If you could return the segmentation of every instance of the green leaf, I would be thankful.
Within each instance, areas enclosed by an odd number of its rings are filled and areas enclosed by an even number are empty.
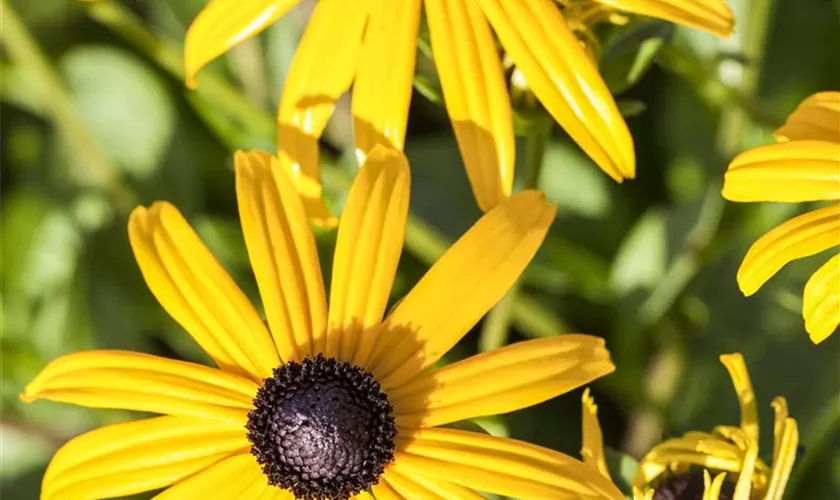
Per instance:
[[[644,289],[650,288],[660,280],[665,272],[668,261],[667,230],[666,225],[667,220],[665,212],[655,207],[650,209],[635,223],[620,246],[614,261],[610,277],[611,288],[619,295],[625,295],[639,288]]]
[[[609,88],[613,94],[619,94],[636,84],[647,72],[653,64],[660,50],[671,37],[673,30],[673,25],[664,21],[641,19],[632,22],[619,29],[606,43],[603,49],[600,64],[600,70]]]
[[[639,462],[632,456],[610,447],[605,447],[604,450],[607,466],[613,481],[626,495],[632,495],[632,484],[633,478],[639,467]]]
[[[60,68],[69,85],[83,120],[106,154],[115,164],[134,176],[144,178],[150,176],[160,164],[175,128],[175,117],[172,100],[159,75],[143,62],[126,51],[104,46],[87,46],[69,50],[60,60]]]

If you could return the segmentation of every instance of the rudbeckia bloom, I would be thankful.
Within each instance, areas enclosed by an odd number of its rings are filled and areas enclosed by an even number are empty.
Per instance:
[[[602,339],[585,335],[567,335],[518,343],[438,368],[433,367],[508,289],[535,254],[556,212],[537,191],[522,192],[489,212],[455,243],[383,320],[402,245],[409,198],[409,166],[401,153],[375,148],[353,184],[338,229],[328,308],[315,242],[301,200],[285,170],[266,152],[238,152],[235,159],[237,194],[242,228],[266,315],[265,322],[174,206],[161,202],[134,210],[129,219],[129,239],[147,285],[166,311],[185,328],[214,361],[217,368],[122,350],[73,353],[51,362],[25,389],[23,400],[45,399],[92,407],[134,410],[164,415],[100,428],[71,440],[56,453],[44,476],[41,499],[109,498],[168,487],[156,499],[322,499],[483,498],[475,490],[525,498],[622,498],[618,489],[574,458],[523,442],[439,426],[484,415],[504,413],[541,402],[615,370]]]
[[[796,259],[816,254],[840,244],[840,162],[840,92],[823,92],[811,96],[804,100],[776,133],[778,143],[755,148],[738,155],[730,164],[726,173],[722,194],[728,200],[740,202],[800,202],[829,201],[834,203],[786,221],[757,240],[748,251],[737,273],[738,286],[746,296],[752,295],[786,264]],[[830,259],[811,276],[804,289],[803,312],[806,329],[813,343],[821,343],[840,325],[840,253]]]
[[[338,98],[352,86],[352,105],[357,153],[361,161],[374,144],[382,143],[398,149],[403,149],[416,59],[416,42],[423,6],[434,56],[446,105],[478,205],[486,212],[511,194],[514,176],[514,134],[511,105],[496,38],[527,81],[531,90],[560,125],[606,173],[617,181],[635,176],[635,158],[631,135],[595,65],[566,22],[559,4],[595,3],[588,0],[415,0],[319,0],[288,72],[278,112],[278,142],[281,164],[310,183],[308,203],[315,221],[328,224],[328,212],[317,198],[319,179],[316,138],[320,136]],[[185,60],[188,85],[194,85],[196,74],[202,67],[238,43],[262,31],[291,8],[299,0],[212,0],[191,25],[186,37]],[[603,7],[657,17],[727,36],[733,27],[732,13],[723,0],[598,0]]]
[[[796,456],[798,442],[798,428],[795,420],[789,416],[786,400],[782,397],[775,397],[772,403],[775,412],[774,435],[774,446],[771,466],[758,458],[759,427],[755,395],[743,357],[737,353],[719,356],[728,371],[739,400],[741,411],[741,426],[718,426],[711,432],[692,431],[679,438],[670,439],[656,445],[645,455],[633,480],[633,495],[635,500],[781,500]],[[608,478],[610,477],[605,462],[601,432],[597,416],[597,408],[586,390],[583,399],[583,444],[581,452],[585,462]]]

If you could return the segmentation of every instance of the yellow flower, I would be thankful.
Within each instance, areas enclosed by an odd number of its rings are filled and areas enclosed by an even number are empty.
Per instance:
[[[235,157],[237,194],[243,232],[265,311],[265,322],[175,207],[163,201],[135,209],[129,219],[129,238],[145,282],[163,307],[204,349],[218,368],[126,351],[77,352],[52,361],[25,389],[23,400],[45,399],[90,407],[134,410],[165,415],[103,427],[73,439],[57,452],[44,476],[42,499],[106,498],[169,487],[156,499],[305,499],[483,498],[473,490],[527,498],[623,498],[612,484],[574,458],[523,442],[439,426],[480,416],[504,413],[539,403],[615,370],[602,339],[586,335],[566,335],[518,343],[438,368],[433,367],[508,290],[535,254],[553,220],[555,209],[536,191],[521,192],[489,212],[455,243],[383,320],[402,247],[409,195],[409,169],[403,154],[379,147],[372,150],[352,187],[338,229],[328,308],[315,241],[301,200],[277,159],[264,152],[238,152]]]
[[[785,265],[793,260],[816,254],[840,244],[840,186],[840,92],[823,92],[811,96],[804,100],[776,133],[779,143],[755,148],[738,155],[730,164],[726,173],[722,194],[728,200],[740,202],[793,202],[831,201],[836,203],[795,217],[771,230],[752,245],[738,270],[737,278],[741,291],[749,297]],[[807,332],[814,343],[821,343],[840,325],[840,254],[836,254],[815,272],[804,287],[803,315]]]
[[[597,68],[567,24],[555,0],[319,0],[288,72],[278,112],[278,140],[280,164],[317,185],[319,181],[317,138],[321,135],[339,97],[352,86],[352,105],[357,153],[361,161],[375,143],[403,149],[415,66],[417,34],[424,5],[435,61],[447,108],[478,205],[486,212],[511,194],[514,176],[514,135],[511,104],[496,43],[496,37],[527,81],[531,90],[560,125],[606,173],[619,182],[636,174],[633,142],[626,125]],[[238,43],[264,30],[300,0],[212,0],[191,25],[186,37],[185,60],[188,85],[195,85],[196,72]],[[723,0],[599,0],[604,6],[653,16],[727,36],[733,27],[732,13]]]
[[[633,480],[634,500],[686,499],[721,500],[781,500],[796,456],[798,442],[798,428],[795,420],[788,416],[787,400],[778,396],[771,402],[775,412],[773,460],[771,465],[765,464],[758,456],[759,427],[755,395],[743,357],[737,353],[719,356],[728,371],[741,404],[741,426],[718,426],[711,432],[692,431],[679,438],[670,439],[656,445],[645,455]],[[605,464],[601,432],[597,416],[597,408],[586,390],[583,399],[583,444],[581,453],[586,463],[606,477],[610,477]]]

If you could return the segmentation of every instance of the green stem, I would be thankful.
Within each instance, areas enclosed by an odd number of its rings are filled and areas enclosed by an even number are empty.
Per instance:
[[[522,278],[520,277],[508,291],[505,295],[487,315],[483,323],[478,343],[479,351],[484,352],[493,350],[507,344],[509,338],[511,322],[514,320],[515,308],[522,291]],[[529,133],[526,138],[525,157],[523,168],[523,190],[538,188],[540,175],[554,122],[546,117],[541,117],[535,120]]]
[[[129,210],[134,203],[134,196],[124,184],[79,115],[72,98],[68,93],[50,61],[37,43],[15,11],[4,0],[0,0],[0,10],[3,14],[3,28],[0,32],[0,38],[14,64],[30,75],[33,81],[38,81],[41,92],[40,99],[46,112],[78,157],[77,165],[84,172],[74,172],[72,177],[76,182],[97,188],[103,191],[117,208],[123,211]]]

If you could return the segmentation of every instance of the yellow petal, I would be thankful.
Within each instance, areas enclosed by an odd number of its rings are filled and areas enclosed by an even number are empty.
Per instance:
[[[840,253],[831,258],[812,275],[805,286],[803,301],[803,315],[805,319],[805,327],[811,339],[815,344],[819,344],[834,332],[840,324]]]
[[[371,496],[376,500],[406,500],[406,498],[400,494],[386,481],[383,480],[372,486],[371,490],[372,494]]]
[[[266,476],[262,472],[253,455],[246,453],[228,458],[191,477],[155,496],[153,500],[171,500],[200,499],[204,498],[216,500],[248,500],[257,498],[264,494],[267,490],[276,488],[268,485]],[[285,499],[292,500],[294,497],[289,494]]]
[[[532,406],[577,388],[615,370],[602,338],[585,335],[563,335],[554,337],[521,342],[475,356],[417,376],[406,384],[388,391],[398,426],[411,428],[437,426],[476,417],[505,413]]]
[[[476,0],[425,0],[425,7],[434,59],[441,84],[447,110],[451,119],[469,179],[479,207],[485,211],[492,209],[511,193],[514,177],[514,136],[511,106],[495,41],[488,24]]]
[[[554,218],[556,208],[546,203],[543,194],[535,191],[525,191],[514,196],[486,214],[454,244],[399,303],[384,323],[369,367],[385,389],[398,387],[435,362],[457,343],[510,288],[531,260],[542,242]]]
[[[359,162],[364,163],[365,156],[377,144],[403,150],[415,66],[417,37],[419,28],[421,4],[420,0],[374,0],[359,58],[359,64],[352,94],[352,110],[354,118],[354,129]]]
[[[750,441],[758,443],[758,418],[757,407],[753,388],[743,356],[739,353],[721,355],[719,358],[726,368],[729,374],[738,397],[741,414],[741,422],[740,427],[745,433]]]
[[[635,160],[632,138],[614,100],[596,67],[562,17],[556,4],[551,0],[478,0],[508,54],[526,79],[530,88],[554,118],[601,169],[617,181],[635,177]]]
[[[598,2],[616,9],[665,20],[675,23],[702,30],[721,36],[727,37],[731,35],[734,25],[734,17],[732,11],[724,0],[595,0]]]
[[[753,244],[747,253],[737,273],[737,278],[741,291],[747,296],[754,294],[758,289],[786,264],[794,260],[816,254],[840,244],[840,205],[832,205],[797,216],[772,229]]]
[[[451,482],[479,491],[520,498],[583,499],[624,499],[623,494],[607,479],[583,463],[560,453],[516,440],[450,429],[426,429],[407,432],[405,436],[398,438],[395,460],[406,470],[412,470],[413,474]]]
[[[581,455],[585,463],[593,467],[605,477],[611,479],[607,465],[603,445],[603,439],[602,432],[597,415],[597,407],[587,387],[584,392],[582,398],[582,444]]]
[[[88,407],[120,409],[175,415],[227,420],[244,425],[258,386],[251,380],[204,366],[145,354],[125,351],[89,351],[66,355],[51,362],[27,385],[21,399],[27,402],[42,399],[70,403]]]
[[[712,480],[711,476],[707,470],[704,470],[704,487],[703,500],[720,500],[721,489],[726,476],[725,472],[720,473]]]
[[[776,130],[775,134],[778,140],[783,141],[810,140],[817,140],[833,142],[840,142],[840,92],[822,92],[810,96],[802,102],[788,118],[784,125]]]
[[[296,51],[283,87],[278,114],[278,155],[281,165],[289,169],[304,199],[307,214],[320,226],[333,227],[338,221],[323,204],[320,179],[318,138],[322,133],[339,97],[348,90],[355,75],[365,25],[370,10],[371,0],[362,0],[351,2],[344,0],[322,0],[317,3]]]
[[[380,480],[385,482],[395,493],[406,499],[433,500],[447,500],[451,499],[464,500],[486,500],[484,497],[462,486],[443,481],[430,479],[420,475],[412,474],[412,469],[400,468],[395,461],[385,472]]]
[[[196,473],[233,454],[249,452],[250,444],[242,427],[213,420],[182,417],[165,416],[143,420],[116,424],[94,430],[70,440],[57,451],[44,474],[41,495],[42,500],[121,497],[168,486]]]
[[[185,64],[186,82],[188,86],[195,87],[195,75],[201,68],[239,43],[261,32],[295,5],[300,0],[212,0],[199,14],[189,27],[185,42]]]
[[[747,447],[732,497],[735,500],[750,500],[752,494],[753,474],[757,460],[758,450],[758,442],[749,437],[747,443]]]
[[[774,442],[773,463],[775,463],[779,458],[781,443],[781,438],[783,433],[785,422],[789,416],[787,403],[785,398],[781,397],[775,397],[771,404],[774,410],[775,417],[774,422]]]
[[[691,465],[713,470],[726,471],[736,473],[740,471],[744,458],[745,452],[732,443],[721,437],[699,432],[691,432],[680,438],[669,439],[658,444],[647,453],[640,462],[639,467],[632,481],[633,487],[641,491],[646,491],[647,486],[674,464]]]
[[[758,147],[740,154],[731,162],[725,175],[722,195],[730,201],[743,202],[772,201],[779,202],[798,202],[840,199],[840,143],[833,143],[822,141],[793,141],[784,143]]]
[[[474,500],[486,500],[483,496],[469,489],[457,484],[416,474],[414,474],[411,468],[401,467],[401,461],[394,461],[385,471],[383,479],[398,492],[407,498],[417,498],[425,500],[441,499]]]
[[[250,376],[254,380],[259,381],[271,375],[271,370],[279,364],[279,359],[263,322],[247,298],[203,243],[177,209],[167,202],[156,202],[150,208],[138,207],[130,214],[128,228],[131,245],[145,281],[163,308],[186,330],[223,370]]]
[[[385,311],[402,249],[409,201],[410,181],[408,163],[403,153],[377,145],[371,152],[351,188],[341,218],[337,238],[330,291],[330,300],[326,355],[333,356],[364,366],[376,339],[374,326],[378,326]]]
[[[781,500],[782,498],[796,457],[799,439],[798,427],[796,421],[791,418],[784,418],[777,427],[775,435],[775,445],[778,451],[774,457],[772,472],[765,495],[764,500]]]
[[[248,251],[276,347],[284,361],[299,361],[307,355],[323,350],[323,338],[326,325],[326,296],[314,236],[309,226],[303,205],[285,170],[279,167],[276,159],[261,151],[237,152],[235,156],[237,195],[241,222]]]

